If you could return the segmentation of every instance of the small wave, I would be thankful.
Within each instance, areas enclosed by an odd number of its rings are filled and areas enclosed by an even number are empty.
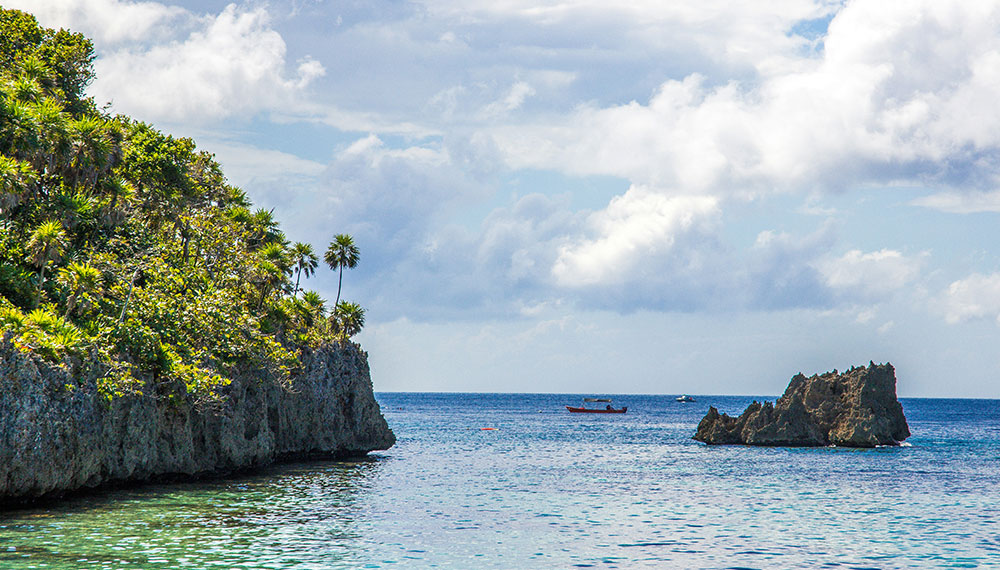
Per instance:
[[[900,442],[895,444],[881,445],[876,445],[875,447],[876,449],[889,448],[908,447],[912,447],[912,444],[905,442]]]

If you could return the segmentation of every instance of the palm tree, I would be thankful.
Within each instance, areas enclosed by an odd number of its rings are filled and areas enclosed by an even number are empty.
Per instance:
[[[39,149],[34,158],[34,165],[37,171],[47,170],[51,172],[68,157],[70,149],[70,120],[61,103],[52,97],[46,97],[31,107],[32,112],[42,133],[45,144]]]
[[[37,119],[33,113],[31,104],[12,100],[0,101],[0,107],[4,120],[0,122],[0,151],[9,156],[24,160],[32,160],[43,144]]]
[[[262,259],[275,265],[285,275],[291,275],[292,271],[292,260],[283,245],[279,243],[269,243],[260,249],[258,253]]]
[[[63,226],[72,231],[79,225],[95,221],[97,206],[97,200],[92,197],[89,192],[75,191],[63,191],[53,194],[50,206],[61,216]]]
[[[244,191],[234,186],[225,185],[222,189],[218,205],[221,206],[249,208],[251,203],[248,197]]]
[[[39,302],[44,280],[45,269],[48,264],[61,258],[67,245],[65,233],[60,223],[54,220],[50,220],[39,225],[32,234],[26,247],[29,253],[27,260],[34,265],[40,268],[38,290],[36,294],[35,305]]]
[[[56,80],[52,72],[46,64],[37,55],[29,55],[20,62],[20,78],[37,83],[39,89],[51,90],[56,84]]]
[[[308,329],[314,327],[315,323],[324,316],[324,309],[323,305],[325,301],[315,292],[311,291],[304,291],[302,299],[294,298],[289,301],[287,306],[291,309],[296,320],[299,326]]]
[[[351,236],[346,234],[337,234],[331,243],[324,257],[325,262],[334,270],[339,270],[338,291],[334,307],[339,306],[342,284],[343,267],[353,268],[357,266],[360,257],[359,248],[355,245]]]
[[[313,291],[304,291],[302,300],[311,310],[315,315],[322,316],[325,312],[325,300],[321,298],[317,292]]]
[[[258,308],[263,307],[265,301],[270,294],[278,289],[284,281],[285,277],[284,272],[279,266],[266,259],[257,260],[254,273],[254,282],[257,286],[260,292],[260,299],[257,305]]]
[[[135,196],[135,189],[125,178],[119,175],[112,175],[100,177],[98,189],[100,193],[106,201],[102,202],[99,214],[100,222],[108,227],[118,225],[126,218],[126,211],[124,205],[127,204],[129,198]],[[123,203],[119,208],[119,201]]]
[[[113,146],[108,136],[105,121],[98,117],[86,116],[81,118],[70,121],[71,134],[67,175],[76,184],[81,182],[88,188],[96,184],[99,175],[104,173],[112,158]]]
[[[345,340],[359,333],[363,328],[365,321],[365,310],[357,303],[342,301],[337,304],[333,314],[330,318],[331,323],[340,337]]]
[[[42,89],[38,81],[33,78],[22,76],[18,76],[9,86],[10,91],[8,96],[14,100],[24,103],[36,102],[41,97]]]
[[[273,218],[273,210],[268,210],[261,208],[253,212],[249,220],[252,229],[251,238],[251,246],[255,249],[265,244],[280,242],[285,237],[280,230],[279,222]]]
[[[0,155],[0,217],[10,220],[12,211],[24,201],[26,189],[38,180],[35,171],[26,163],[15,159]]]
[[[66,311],[63,318],[68,317],[77,307],[86,312],[93,304],[91,297],[92,293],[100,294],[101,274],[98,269],[88,264],[74,262],[59,271],[57,279],[60,284],[67,288]]]
[[[293,296],[297,296],[301,274],[304,272],[307,278],[313,274],[318,266],[318,259],[309,243],[296,242],[293,246],[290,253],[296,270],[296,277],[295,288],[293,292]]]

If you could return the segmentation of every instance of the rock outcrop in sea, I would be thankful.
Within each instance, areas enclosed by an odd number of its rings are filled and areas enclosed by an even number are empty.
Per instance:
[[[881,445],[896,445],[910,435],[902,407],[897,398],[895,372],[891,364],[876,365],[872,362],[868,367],[853,367],[840,375],[836,370],[807,378],[801,372],[792,378],[784,394],[776,403],[755,401],[737,418],[721,414],[712,406],[700,422],[694,439],[710,444],[741,444],[763,446],[818,446],[873,447]]]
[[[0,503],[19,502],[81,489],[171,478],[189,478],[222,474],[262,466],[281,460],[311,457],[349,457],[389,448],[396,441],[374,398],[366,353],[350,342],[333,343],[303,355],[301,369],[293,376],[290,390],[252,374],[232,379],[220,404],[208,410],[180,397],[156,397],[152,379],[147,381],[142,394],[120,396],[109,402],[96,390],[96,378],[79,378],[79,363],[54,366],[23,354],[7,338],[0,342]]]

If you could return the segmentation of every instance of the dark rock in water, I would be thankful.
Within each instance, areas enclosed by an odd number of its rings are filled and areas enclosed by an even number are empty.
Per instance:
[[[332,343],[303,355],[301,370],[294,376],[291,390],[251,372],[233,378],[220,409],[202,409],[183,399],[169,400],[155,397],[151,383],[146,383],[145,394],[125,395],[108,402],[97,392],[95,378],[77,378],[70,365],[53,366],[23,354],[6,338],[0,342],[0,504],[19,502],[93,487],[224,474],[294,458],[355,456],[392,446],[395,440],[374,398],[366,353],[353,343]]]
[[[877,365],[871,362],[868,367],[853,368],[840,375],[835,371],[807,378],[800,373],[792,378],[783,396],[775,404],[754,402],[737,418],[721,414],[712,406],[700,422],[694,439],[710,444],[742,444],[764,446],[817,446],[874,447],[878,445],[896,445],[911,434],[896,394],[896,378],[891,364]]]

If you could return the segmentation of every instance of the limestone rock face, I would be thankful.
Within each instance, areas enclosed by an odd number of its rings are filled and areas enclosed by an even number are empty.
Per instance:
[[[694,439],[710,444],[741,444],[767,446],[818,446],[873,447],[879,445],[896,445],[910,435],[902,407],[896,396],[896,379],[892,364],[871,364],[867,367],[852,368],[840,375],[835,371],[807,378],[800,373],[792,378],[783,396],[775,404],[754,402],[737,418],[721,414],[712,406],[699,424]]]
[[[302,356],[302,366],[290,390],[254,377],[233,377],[221,409],[203,410],[185,401],[171,401],[149,395],[155,390],[144,388],[144,395],[122,396],[109,404],[97,391],[94,379],[77,379],[69,366],[51,366],[21,353],[6,340],[0,343],[0,503],[16,502],[91,487],[139,482],[153,479],[221,474],[261,466],[280,460],[304,457],[340,457],[362,455],[370,451],[387,449],[396,442],[374,398],[366,353],[351,343],[331,344]]]

